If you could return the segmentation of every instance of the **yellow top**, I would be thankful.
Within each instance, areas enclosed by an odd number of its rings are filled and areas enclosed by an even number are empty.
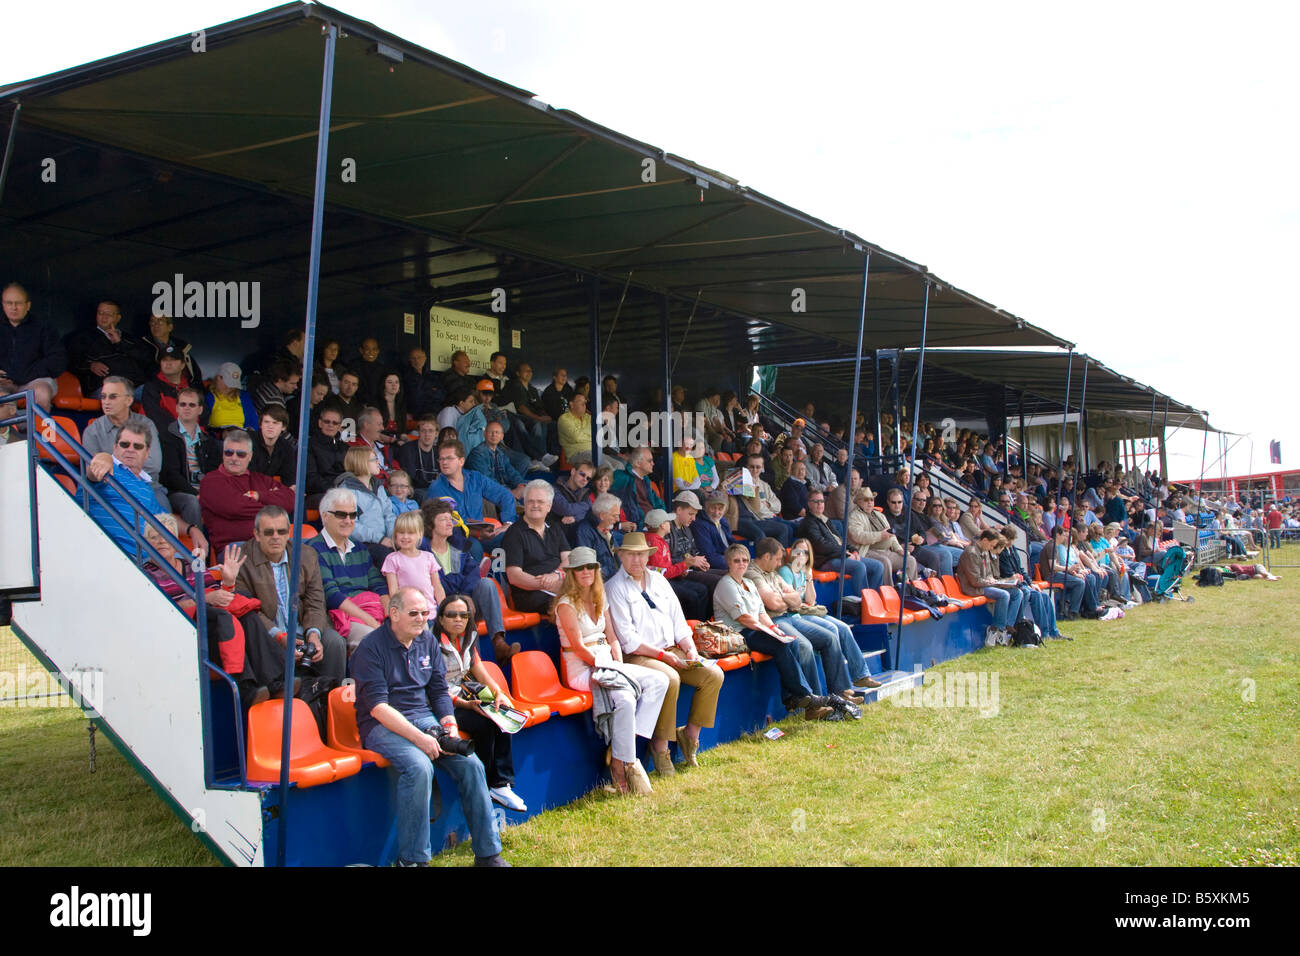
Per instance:
[[[239,392],[231,392],[226,398],[213,392],[213,405],[209,418],[208,426],[212,428],[245,427],[245,414]]]

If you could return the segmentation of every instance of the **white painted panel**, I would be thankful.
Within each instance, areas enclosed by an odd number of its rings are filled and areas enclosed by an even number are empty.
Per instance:
[[[199,661],[193,623],[175,607],[47,474],[37,470],[41,601],[14,605],[14,620],[65,676],[95,673],[100,699],[95,705],[108,725],[179,804],[202,821],[213,841],[236,863],[262,865],[260,797],[254,792],[210,791],[205,787],[200,692]],[[215,692],[228,693],[224,685],[213,685]]]
[[[0,589],[33,589],[36,583],[33,577],[30,526],[30,512],[28,446],[26,441],[0,446]]]

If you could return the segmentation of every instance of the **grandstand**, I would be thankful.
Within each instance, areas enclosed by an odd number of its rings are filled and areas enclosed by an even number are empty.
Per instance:
[[[738,181],[597,125],[338,11],[312,4],[290,4],[210,29],[202,58],[181,37],[0,90],[10,118],[0,186],[4,257],[30,292],[35,316],[62,333],[76,332],[87,303],[111,297],[136,316],[156,309],[157,286],[197,281],[208,300],[173,311],[204,367],[262,368],[287,331],[302,327],[306,357],[324,340],[376,339],[391,370],[420,347],[440,371],[465,349],[474,375],[487,375],[489,356],[587,375],[594,391],[613,372],[624,392],[655,394],[645,408],[672,416],[675,387],[699,397],[710,384],[758,397],[759,417],[783,437],[805,422],[805,403],[827,410],[816,439],[877,480],[905,465],[965,511],[980,496],[991,526],[1016,525],[1022,565],[1033,568],[1030,533],[1011,508],[922,451],[928,436],[947,444],[945,419],[999,445],[988,479],[1013,485],[1034,473],[1102,488],[1112,477],[1152,520],[1162,507],[1141,468],[1106,469],[1135,438],[1160,440],[1169,426],[1210,429],[1206,415],[1074,351],[1071,342],[955,288],[923,266],[745,187]],[[140,566],[158,554],[130,519],[120,522],[131,545],[121,549],[87,513],[93,501],[110,513],[105,487],[132,501],[117,479],[89,481],[85,431],[101,409],[74,374],[63,373],[50,409],[36,408],[31,390],[13,421],[26,438],[0,446],[6,528],[0,572],[15,631],[44,667],[73,681],[102,674],[89,716],[221,861],[239,865],[389,864],[395,857],[395,794],[383,757],[362,747],[349,686],[331,690],[323,738],[304,703],[257,702],[246,714],[235,680],[210,653],[202,588],[173,573],[171,585],[199,608],[190,619]],[[514,659],[500,661],[500,680],[532,717],[515,739],[516,789],[534,815],[575,800],[605,780],[590,696],[564,686],[558,633],[549,618],[517,609],[492,556]],[[952,601],[935,616],[888,584],[864,591],[849,622],[875,681],[868,702],[916,686],[923,670],[985,646],[993,608],[946,574],[917,587]],[[786,717],[776,667],[760,653],[728,655],[716,724],[700,737],[705,750]],[[439,774],[434,848],[468,827],[455,787]],[[209,310],[215,285],[257,288],[257,311]],[[292,568],[321,520],[296,494]],[[815,574],[819,604],[839,606],[846,576],[826,570]],[[669,447],[656,450],[656,493],[667,503],[673,492],[671,429]],[[32,188],[48,155],[63,165],[57,188]],[[1171,537],[1198,551],[1197,528],[1178,526]],[[300,440],[294,488],[304,488],[307,440]],[[874,443],[860,453],[852,433],[861,418]],[[295,434],[309,434],[312,408],[302,401]],[[153,528],[182,554],[194,542]],[[303,396],[317,374],[310,359],[301,367]],[[682,692],[677,721],[685,723],[691,694]],[[718,453],[719,469],[744,450]]]

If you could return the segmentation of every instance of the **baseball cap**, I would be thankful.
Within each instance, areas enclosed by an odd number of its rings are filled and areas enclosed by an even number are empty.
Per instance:
[[[241,387],[242,377],[242,372],[239,366],[231,361],[223,364],[218,368],[217,375],[227,387],[237,389]]]

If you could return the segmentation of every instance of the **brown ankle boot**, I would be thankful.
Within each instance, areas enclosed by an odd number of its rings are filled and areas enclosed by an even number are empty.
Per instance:
[[[493,647],[495,656],[499,665],[503,665],[512,657],[521,651],[522,645],[518,642],[511,643],[507,642],[504,634],[500,633],[493,636]]]

